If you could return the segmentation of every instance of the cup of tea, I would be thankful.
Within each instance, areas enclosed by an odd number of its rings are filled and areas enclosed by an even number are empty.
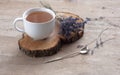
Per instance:
[[[31,8],[29,9],[24,12],[22,17],[20,18],[16,18],[13,23],[14,27],[19,31],[23,33],[25,33],[29,36],[34,40],[38,40],[46,38],[53,32],[55,25],[55,19],[56,15],[55,14],[52,10],[45,8]],[[18,28],[18,24],[15,24],[19,21],[22,21],[24,26],[24,29],[21,29],[19,26]]]

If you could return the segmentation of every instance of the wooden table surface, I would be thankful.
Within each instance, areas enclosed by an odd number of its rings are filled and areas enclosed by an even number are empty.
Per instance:
[[[101,17],[105,19],[94,21],[90,21],[87,25],[86,23],[84,36],[79,40],[78,41],[68,45],[63,46],[60,51],[56,54],[52,56],[48,57],[36,58],[29,57],[22,53],[18,48],[18,41],[21,37],[21,33],[15,30],[13,25],[12,24],[15,18],[17,17],[21,17],[24,11],[28,9],[28,8],[37,7],[41,7],[40,3],[38,2],[41,0],[32,0],[28,1],[22,0],[0,0],[0,75],[120,75],[120,27],[119,29],[120,23],[120,0],[44,0],[49,3],[54,10],[59,11],[71,12],[76,14],[83,18],[83,19],[87,18],[85,17],[94,18],[92,19]],[[112,40],[105,43],[103,47],[99,47],[99,48],[95,50],[93,55],[90,54],[84,55],[75,56],[75,57],[62,60],[46,64],[44,62],[48,60],[63,56],[72,52],[80,50],[77,46],[78,45],[84,45],[88,43],[97,37],[101,31],[108,27],[110,28],[106,31],[104,33],[102,36],[102,40],[105,40],[111,38],[116,38]],[[96,43],[94,43],[89,46],[90,49],[94,47]],[[22,26],[23,28],[22,23],[18,23]],[[112,25],[117,25],[117,27],[116,27]]]

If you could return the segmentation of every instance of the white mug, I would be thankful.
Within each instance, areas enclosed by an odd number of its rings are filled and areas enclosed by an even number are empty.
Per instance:
[[[55,25],[55,16],[56,16],[54,12],[52,10],[45,8],[31,8],[27,10],[26,10],[23,14],[22,18],[16,18],[13,23],[13,24],[18,31],[25,33],[33,39],[36,40],[38,40],[46,38],[53,32]],[[46,22],[37,23],[28,21],[27,19],[26,21],[26,18],[30,13],[38,11],[46,12],[52,15],[52,19]],[[22,21],[24,26],[24,30],[18,27],[16,23],[19,21]]]

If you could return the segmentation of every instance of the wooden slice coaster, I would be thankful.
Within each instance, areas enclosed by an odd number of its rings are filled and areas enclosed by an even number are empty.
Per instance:
[[[27,55],[32,57],[36,57],[49,56],[54,54],[58,52],[61,47],[61,41],[58,34],[59,30],[59,25],[57,21],[56,26],[54,32],[47,38],[43,40],[39,40],[35,41],[30,38],[27,34],[23,34],[23,38],[18,41],[20,50],[22,51]]]
[[[62,41],[62,42],[66,43],[70,43],[74,42],[78,40],[83,36],[84,32],[84,26],[80,28],[80,31],[73,33],[71,33],[71,35],[69,39],[66,39],[68,38],[63,35],[59,35]],[[59,18],[68,18],[69,17],[78,18],[80,19],[76,21],[79,22],[83,22],[83,19],[79,17],[79,16],[72,13],[66,12],[58,12],[57,15],[59,21]]]

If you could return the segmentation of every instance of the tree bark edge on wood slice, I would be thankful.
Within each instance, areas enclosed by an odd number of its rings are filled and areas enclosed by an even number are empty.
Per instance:
[[[50,56],[57,53],[60,49],[62,44],[61,42],[61,38],[60,40],[58,33],[59,29],[59,24],[60,23],[56,22],[56,26],[54,31],[47,39],[41,40],[37,40],[35,41],[31,39],[33,38],[31,38],[26,34],[24,33],[22,38],[18,41],[19,49],[27,55],[33,57],[37,57]]]
[[[19,49],[27,55],[31,57],[39,57],[50,56],[55,54],[60,50],[61,46],[62,45],[60,41],[59,41],[57,46],[56,44],[56,46],[49,49],[43,50],[36,50],[32,51],[30,50],[26,50],[26,49],[21,47],[20,45],[19,48]]]
[[[68,39],[65,37],[61,35],[58,36],[61,38],[62,42],[66,44],[74,42],[78,40],[83,36],[84,32],[84,27],[81,27],[83,28],[79,28],[82,30],[78,32],[73,35],[72,35],[70,39]],[[59,12],[57,13],[58,17],[59,17],[59,16],[64,18],[72,16],[74,18],[79,18],[79,22],[83,22],[84,20],[77,15],[72,13],[66,12]]]

